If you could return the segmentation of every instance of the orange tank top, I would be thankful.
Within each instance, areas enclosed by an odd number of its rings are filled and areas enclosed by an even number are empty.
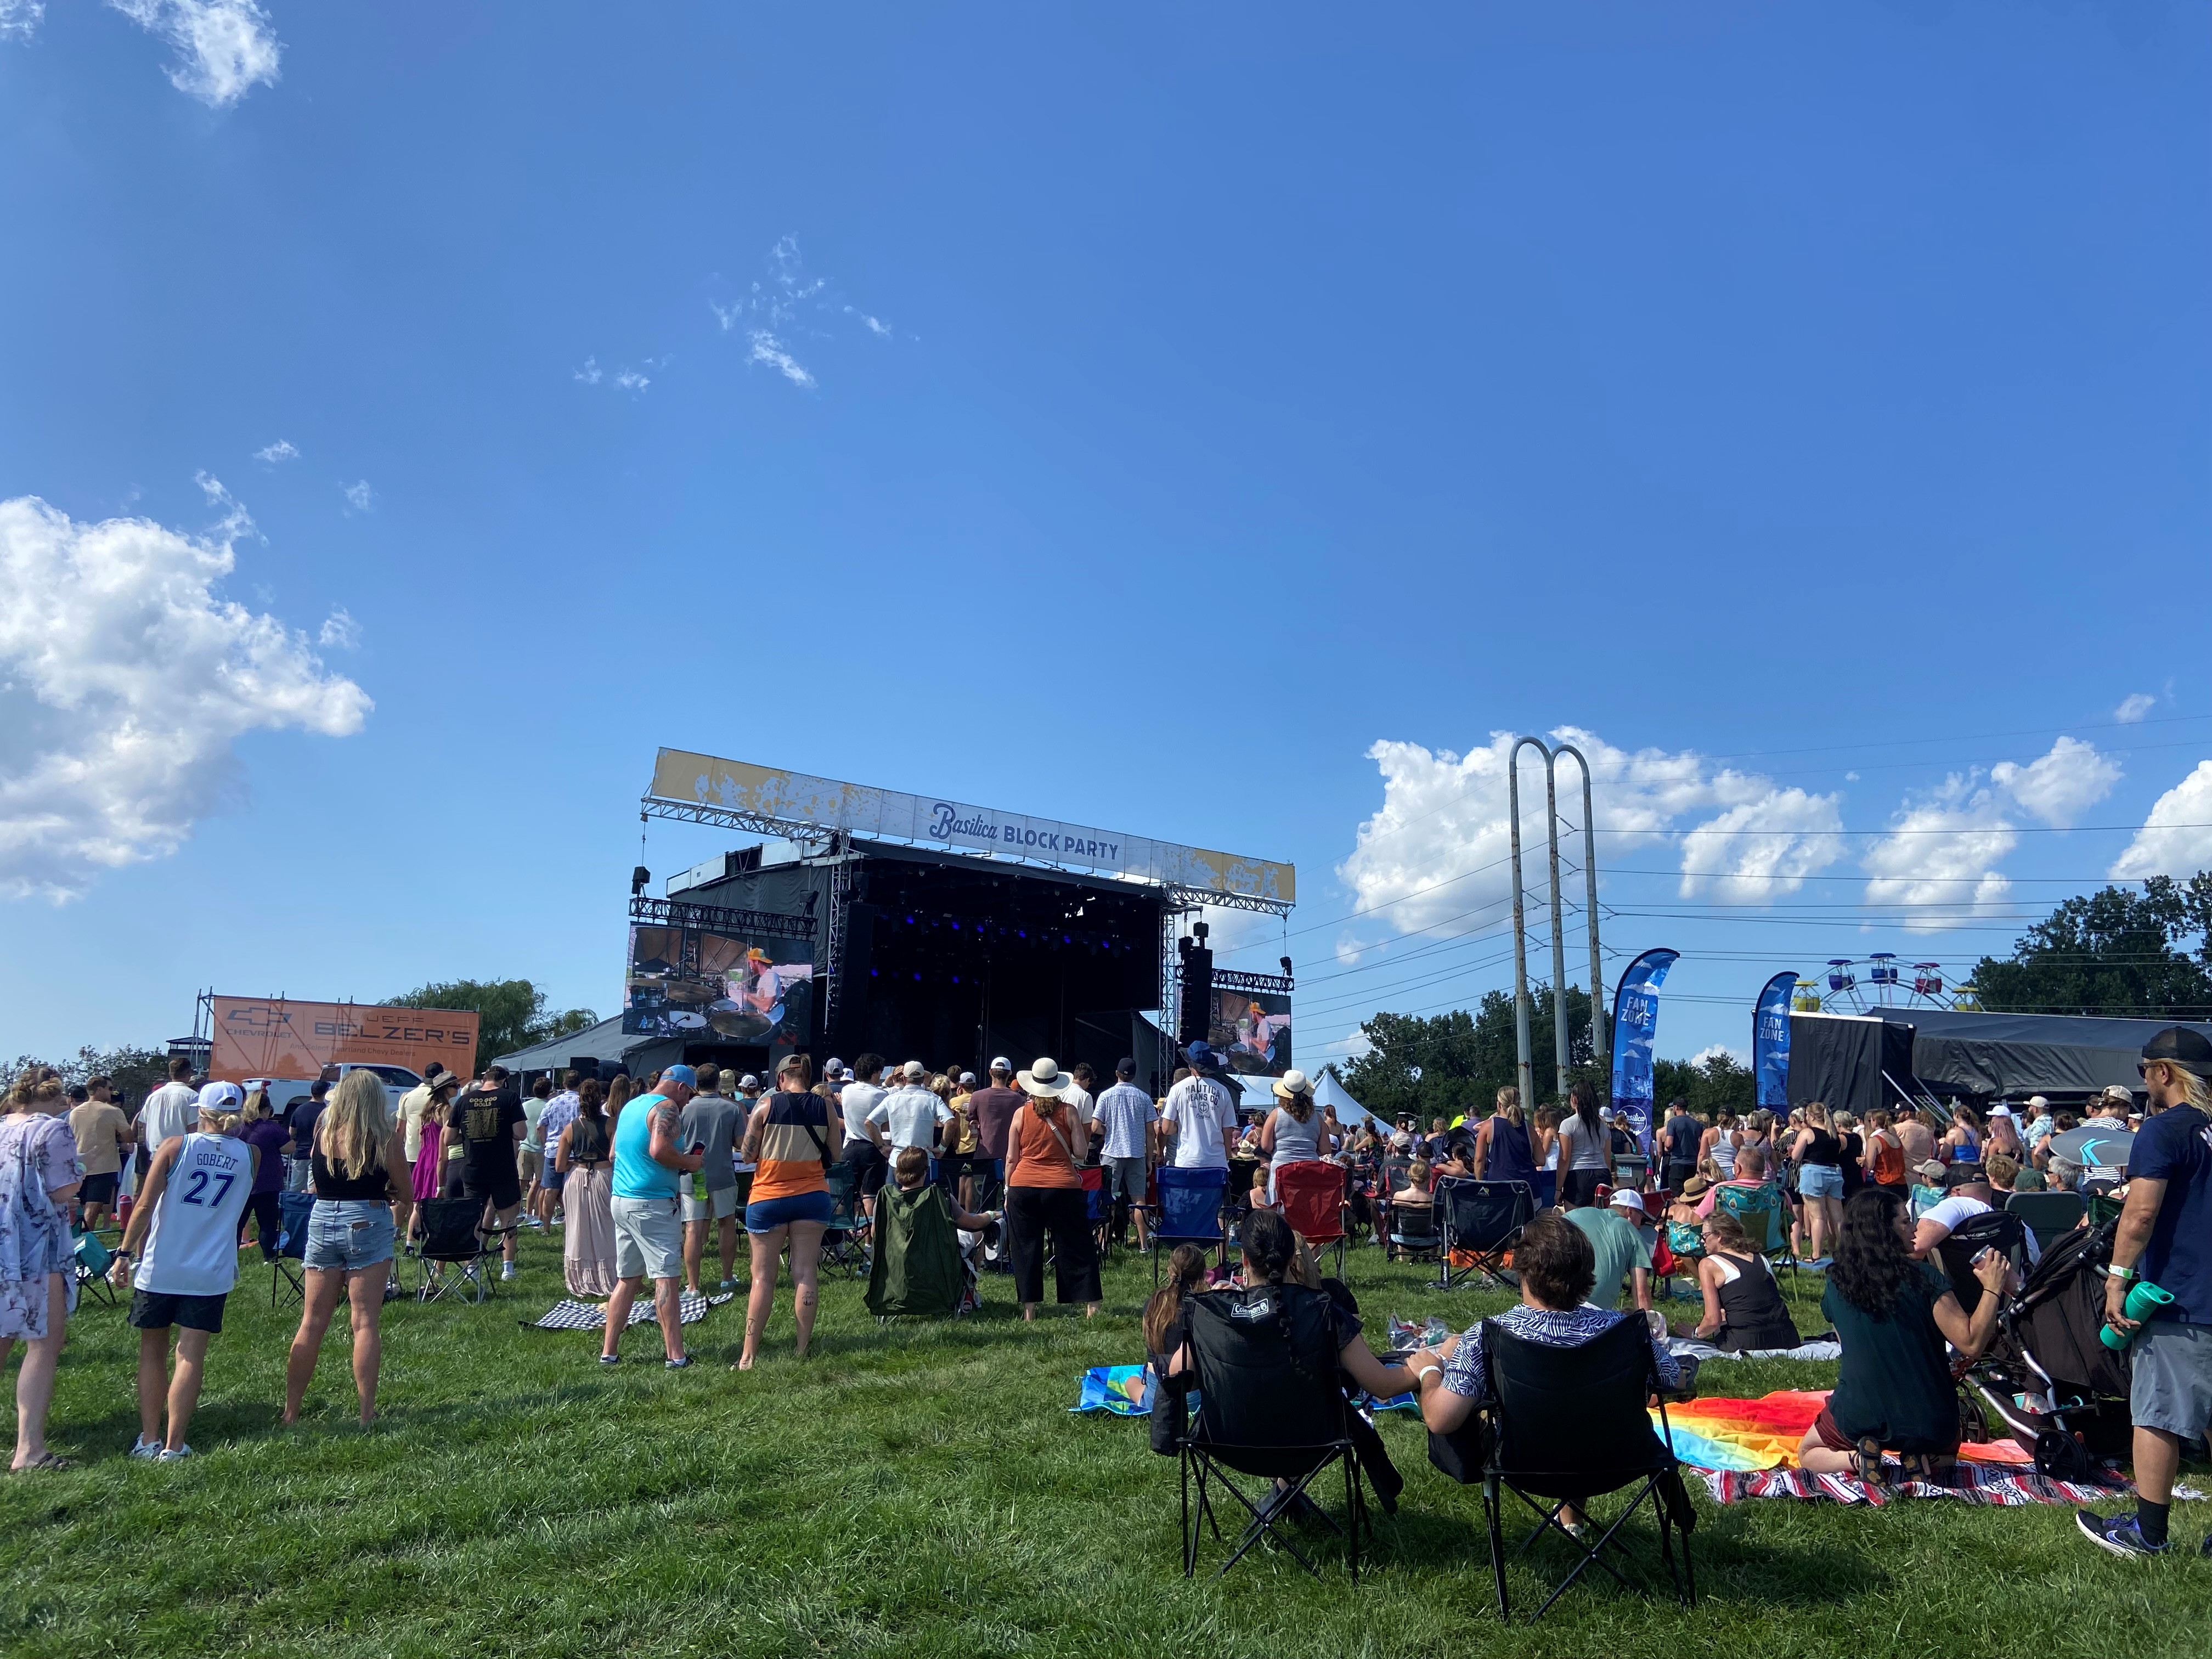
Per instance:
[[[829,1120],[825,1103],[818,1096],[778,1091],[767,1097],[768,1117],[758,1152],[756,1172],[749,1197],[756,1201],[827,1190],[823,1150],[829,1143]]]
[[[1056,1107],[1049,1117],[1040,1117],[1033,1103],[1023,1106],[1016,1114],[1009,1134],[1010,1154],[1006,1184],[1010,1188],[1076,1188],[1082,1183],[1073,1159],[1072,1116],[1064,1107]]]
[[[1887,1131],[1875,1137],[1872,1178],[1877,1185],[1902,1186],[1905,1181],[1905,1156],[1901,1144],[1887,1137]]]

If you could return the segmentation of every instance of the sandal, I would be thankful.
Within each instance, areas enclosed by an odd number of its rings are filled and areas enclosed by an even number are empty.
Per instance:
[[[1879,1437],[1863,1437],[1856,1443],[1855,1449],[1858,1480],[1869,1489],[1887,1490],[1888,1482],[1883,1470],[1882,1449]]]
[[[10,1473],[18,1474],[35,1472],[60,1472],[73,1469],[77,1467],[76,1461],[54,1452],[50,1449],[38,1458],[16,1468]]]

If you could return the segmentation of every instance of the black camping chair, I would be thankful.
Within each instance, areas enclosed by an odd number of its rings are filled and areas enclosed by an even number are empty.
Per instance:
[[[2008,1213],[2019,1216],[2036,1238],[2040,1252],[2047,1253],[2064,1235],[2078,1227],[2087,1212],[2087,1202],[2080,1194],[2063,1191],[2032,1191],[2006,1194],[2002,1208]]]
[[[1534,1192],[1526,1183],[1478,1181],[1455,1177],[1440,1180],[1435,1187],[1436,1207],[1441,1217],[1443,1245],[1439,1276],[1431,1287],[1444,1290],[1462,1288],[1474,1280],[1504,1285],[1504,1259],[1536,1211]],[[1454,1253],[1464,1251],[1474,1257],[1471,1266],[1455,1271],[1451,1259]]]
[[[487,1230],[483,1224],[483,1199],[461,1197],[427,1200],[419,1207],[423,1226],[417,1253],[420,1276],[416,1300],[428,1304],[450,1294],[474,1304],[488,1300],[492,1292],[489,1276],[483,1268],[487,1257]]]
[[[1212,1494],[1225,1490],[1252,1517],[1217,1577],[1223,1575],[1264,1538],[1280,1546],[1317,1579],[1321,1571],[1280,1527],[1297,1511],[1315,1514],[1346,1540],[1350,1577],[1358,1583],[1360,1533],[1370,1529],[1364,1493],[1326,1296],[1296,1285],[1243,1292],[1222,1292],[1186,1298],[1176,1344],[1188,1345],[1193,1369],[1164,1382],[1176,1395],[1200,1390],[1198,1410],[1174,1436],[1180,1462],[1185,1574],[1194,1574],[1203,1522],[1221,1539]],[[1317,1476],[1340,1462],[1345,1486],[1345,1524],[1299,1501]],[[1286,1484],[1249,1497],[1231,1477],[1231,1472]]]
[[[872,1270],[872,1224],[862,1208],[852,1166],[838,1163],[825,1172],[825,1182],[833,1205],[819,1259],[821,1268],[842,1273],[847,1279],[867,1279]]]
[[[286,1301],[304,1302],[304,1260],[314,1200],[313,1194],[306,1191],[282,1191],[278,1196],[279,1231],[271,1261],[271,1309],[276,1308]]]
[[[1580,1558],[1531,1618],[1538,1620],[1593,1564],[1601,1568],[1625,1589],[1632,1587],[1606,1553],[1630,1558],[1620,1531],[1648,1497],[1658,1522],[1661,1555],[1675,1594],[1686,1607],[1696,1602],[1689,1540],[1696,1517],[1671,1448],[1664,1401],[1647,1330],[1641,1318],[1631,1314],[1584,1344],[1562,1349],[1518,1338],[1492,1319],[1480,1327],[1487,1386],[1474,1420],[1450,1436],[1430,1433],[1431,1463],[1456,1482],[1481,1485],[1500,1617],[1510,1622],[1502,1493],[1510,1488],[1540,1519],[1514,1553],[1516,1558],[1548,1532],[1573,1545]],[[1629,1504],[1592,1543],[1572,1537],[1557,1518],[1569,1501],[1578,1506],[1638,1482]],[[1652,1430],[1646,1401],[1659,1395],[1660,1432]],[[1671,1534],[1682,1533],[1681,1567],[1675,1566]]]

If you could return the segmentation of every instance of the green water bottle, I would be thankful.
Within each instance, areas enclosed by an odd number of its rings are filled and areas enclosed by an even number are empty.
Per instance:
[[[2146,1281],[2138,1280],[2130,1289],[2123,1307],[2125,1318],[2140,1322],[2152,1318],[2174,1301],[2173,1294]],[[2139,1332],[2134,1331],[2123,1332],[2107,1323],[2100,1329],[2100,1340],[2109,1348],[2117,1351],[2126,1349]]]

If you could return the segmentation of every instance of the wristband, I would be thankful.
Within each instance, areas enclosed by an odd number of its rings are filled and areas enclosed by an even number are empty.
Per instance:
[[[2139,1275],[2134,1268],[2114,1266],[2108,1267],[2108,1276],[2124,1283],[2133,1282],[2138,1279]]]

